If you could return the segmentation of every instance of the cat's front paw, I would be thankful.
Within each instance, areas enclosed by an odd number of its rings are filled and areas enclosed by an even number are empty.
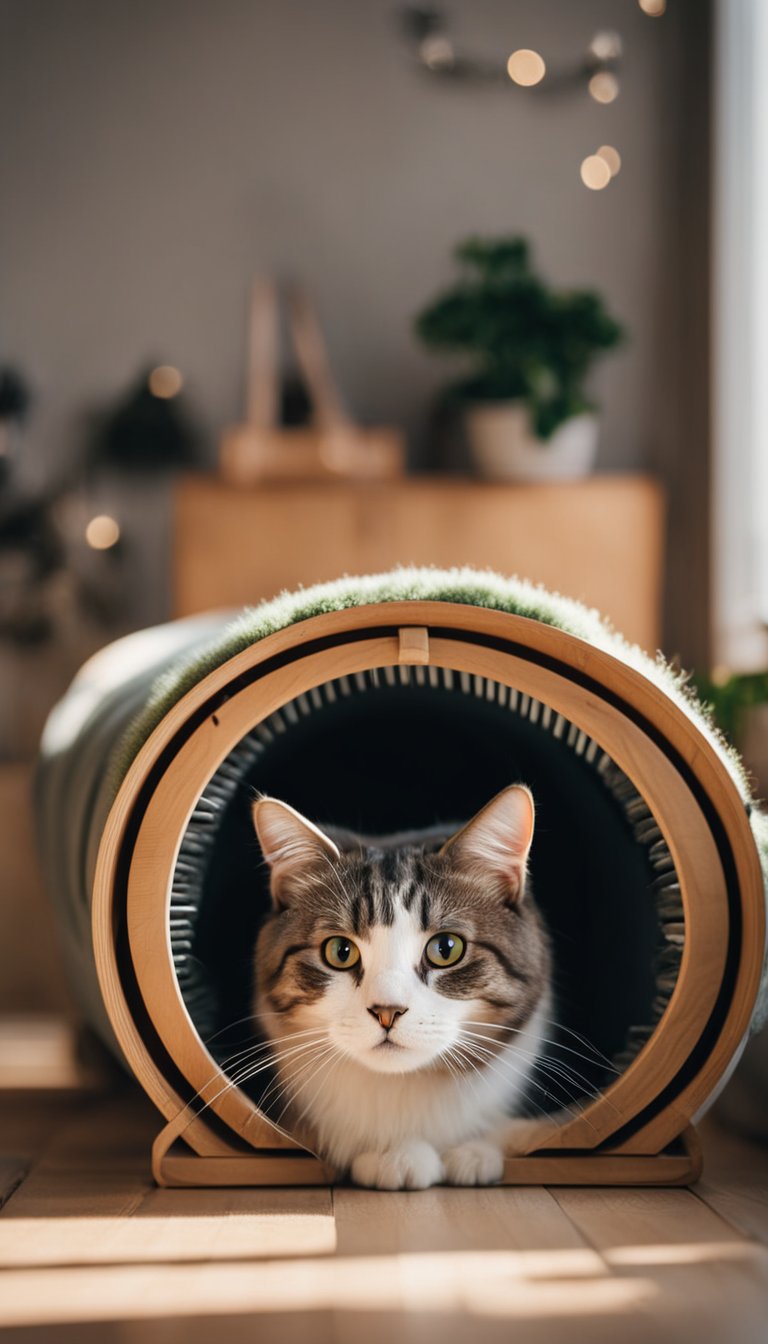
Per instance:
[[[424,1189],[438,1183],[444,1179],[443,1165],[437,1152],[430,1144],[421,1140],[412,1140],[396,1147],[379,1152],[362,1153],[351,1164],[351,1177],[358,1185],[385,1190]]]
[[[463,1186],[491,1185],[500,1181],[503,1174],[504,1164],[503,1151],[496,1145],[486,1140],[474,1140],[457,1146],[445,1152],[443,1158],[446,1179],[449,1184]]]

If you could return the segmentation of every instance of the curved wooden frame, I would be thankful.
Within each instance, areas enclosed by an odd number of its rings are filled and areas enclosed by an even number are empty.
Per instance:
[[[738,791],[716,752],[680,707],[638,672],[612,656],[541,622],[486,609],[438,602],[397,602],[333,612],[289,627],[251,646],[208,675],[170,710],[138,755],[124,781],[105,827],[97,864],[93,904],[95,955],[105,1004],[129,1064],[172,1127],[166,1142],[179,1134],[200,1155],[229,1157],[243,1141],[253,1149],[297,1148],[290,1138],[277,1132],[250,1100],[230,1084],[203,1045],[182,1000],[170,955],[168,912],[174,864],[186,823],[211,774],[247,731],[295,696],[335,677],[379,666],[425,663],[493,678],[542,700],[586,732],[626,772],[654,814],[678,870],[686,925],[685,945],[678,981],[664,1015],[639,1055],[605,1092],[562,1123],[551,1120],[528,1135],[526,1151],[611,1148],[614,1153],[657,1154],[681,1134],[718,1084],[747,1031],[760,977],[765,933],[763,882],[757,851]],[[132,966],[118,962],[116,929],[125,920]],[[147,1013],[159,1040],[150,1045],[137,1022]],[[196,1094],[208,1108],[202,1117],[185,1107]],[[731,980],[728,1003],[722,1000],[725,977]]]

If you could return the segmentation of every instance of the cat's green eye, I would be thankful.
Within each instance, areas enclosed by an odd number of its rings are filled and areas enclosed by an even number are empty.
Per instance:
[[[466,945],[463,939],[459,935],[449,932],[441,932],[431,938],[425,946],[425,956],[430,965],[437,968],[444,968],[452,966],[460,961],[465,951]]]
[[[333,936],[325,940],[321,946],[321,954],[327,965],[338,970],[349,970],[360,961],[360,951],[356,944],[348,938],[341,936]]]

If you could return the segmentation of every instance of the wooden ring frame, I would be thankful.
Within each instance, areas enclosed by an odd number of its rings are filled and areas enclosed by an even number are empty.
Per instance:
[[[252,645],[209,674],[169,710],[135,759],[119,791],[104,830],[97,863],[92,910],[96,964],[107,1011],[127,1061],[169,1124],[155,1148],[155,1176],[166,1184],[314,1182],[331,1174],[271,1124],[248,1097],[232,1085],[203,1044],[184,1004],[174,970],[169,937],[170,892],[178,849],[191,813],[215,770],[243,737],[288,700],[335,678],[380,666],[427,664],[491,678],[544,702],[581,729],[626,773],[653,813],[676,866],[684,911],[685,943],[678,979],[667,1008],[647,1043],[623,1073],[602,1093],[571,1116],[535,1124],[519,1154],[507,1161],[508,1180],[689,1180],[699,1167],[695,1151],[674,1146],[724,1076],[748,1029],[760,979],[765,938],[763,874],[743,803],[722,760],[686,713],[656,685],[616,658],[540,621],[464,605],[414,600],[347,609],[299,622]]]

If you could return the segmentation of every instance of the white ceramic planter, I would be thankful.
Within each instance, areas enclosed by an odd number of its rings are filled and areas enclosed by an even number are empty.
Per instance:
[[[489,479],[533,482],[579,478],[588,475],[594,465],[597,450],[599,421],[595,413],[583,413],[566,420],[546,442],[536,437],[532,431],[528,409],[522,401],[479,403],[466,411],[466,422],[472,458],[480,474]]]

